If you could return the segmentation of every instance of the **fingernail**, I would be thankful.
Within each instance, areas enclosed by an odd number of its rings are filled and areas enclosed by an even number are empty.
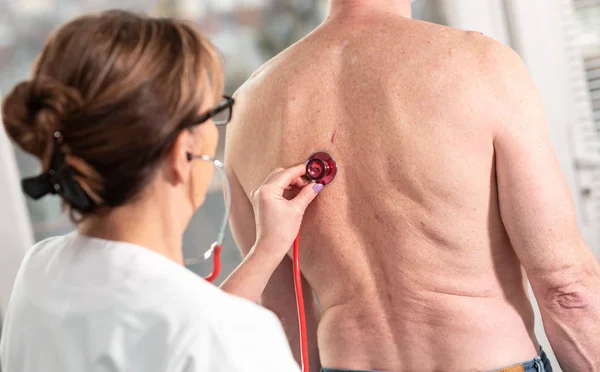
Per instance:
[[[313,187],[314,191],[317,193],[319,193],[323,188],[324,187],[323,184],[319,183],[316,183]]]

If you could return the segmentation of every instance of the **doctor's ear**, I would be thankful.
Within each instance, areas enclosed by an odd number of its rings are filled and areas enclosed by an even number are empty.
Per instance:
[[[175,183],[187,182],[190,176],[190,169],[192,165],[191,161],[194,153],[201,153],[202,148],[199,137],[193,134],[191,130],[183,130],[177,137],[165,159],[165,164],[168,168],[169,178]]]

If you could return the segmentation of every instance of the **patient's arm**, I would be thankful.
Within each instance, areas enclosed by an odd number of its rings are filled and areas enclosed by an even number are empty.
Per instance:
[[[496,56],[503,62],[497,65],[510,67],[497,72],[495,89],[500,89],[497,96],[500,115],[494,141],[498,189],[502,219],[516,253],[526,271],[539,304],[545,329],[551,344],[564,371],[600,371],[600,265],[581,237],[576,222],[575,210],[570,192],[560,169],[549,139],[542,102],[524,66],[515,54],[507,51]]]

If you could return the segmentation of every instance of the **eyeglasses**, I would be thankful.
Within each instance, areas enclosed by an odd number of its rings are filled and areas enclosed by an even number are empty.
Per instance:
[[[165,141],[166,144],[172,143],[182,130],[189,130],[193,127],[201,124],[212,118],[214,123],[216,126],[224,126],[230,122],[232,115],[232,108],[235,102],[235,100],[231,97],[224,95],[222,101],[215,107],[209,111],[201,115],[192,121],[185,123],[176,130],[172,132],[170,136]]]
[[[220,126],[226,125],[230,122],[232,115],[232,108],[235,102],[234,98],[227,96],[223,96],[223,99],[217,106],[206,113],[201,115],[194,123],[194,125],[200,124],[212,118],[215,125]]]

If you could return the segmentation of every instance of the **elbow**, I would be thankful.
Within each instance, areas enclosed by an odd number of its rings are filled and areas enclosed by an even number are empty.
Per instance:
[[[577,264],[565,265],[559,270],[549,273],[541,273],[531,282],[534,287],[534,291],[536,286],[541,290],[536,294],[540,306],[546,310],[553,313],[561,313],[566,312],[570,314],[574,314],[580,312],[585,312],[591,309],[600,310],[600,265],[595,256],[589,252],[589,256],[581,260]]]
[[[544,291],[542,300],[540,305],[547,311],[554,314],[565,314],[574,315],[580,313],[586,313],[592,310],[597,311],[600,307],[600,275],[596,272],[592,273],[588,272],[576,280],[572,280],[564,284],[556,285],[549,288]]]
[[[564,312],[583,311],[592,307],[594,302],[593,299],[593,292],[590,288],[570,286],[554,288],[548,291],[545,296],[543,305],[546,310],[553,312]]]

